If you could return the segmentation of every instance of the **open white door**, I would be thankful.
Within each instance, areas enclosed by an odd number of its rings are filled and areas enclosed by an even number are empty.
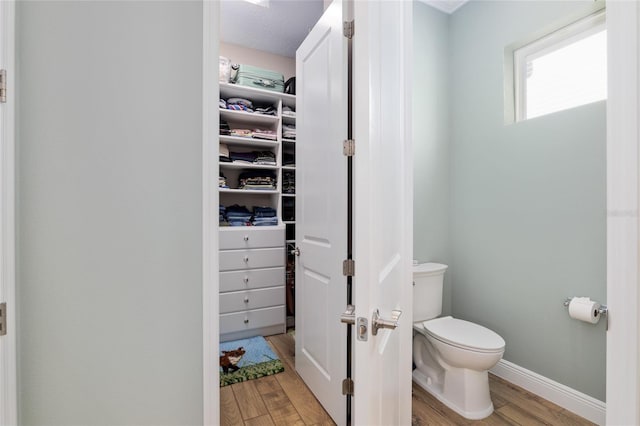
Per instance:
[[[347,121],[346,40],[342,34],[342,3],[334,0],[299,48],[296,55],[297,95],[297,133],[296,163],[297,167],[296,186],[296,240],[300,251],[296,266],[296,370],[335,422],[340,425],[346,423],[346,398],[342,395],[341,384],[346,375],[346,326],[340,323],[340,315],[346,307],[346,279],[342,274],[342,263],[347,253],[347,161],[342,152],[342,144],[347,134]]]
[[[15,292],[14,207],[14,127],[15,95],[14,84],[15,79],[14,64],[14,30],[15,4],[13,0],[1,0],[0,5],[0,68],[3,72],[0,88],[0,242],[0,323],[0,426],[17,425],[16,350]]]
[[[354,396],[353,419],[355,425],[411,425],[412,315],[412,278],[411,273],[413,236],[413,172],[411,152],[411,92],[412,2],[355,2],[354,6],[355,29],[353,53],[354,65],[354,134],[355,142],[354,171],[354,247],[355,269],[354,298],[357,318],[367,318],[369,331],[366,341],[356,340],[354,347]],[[381,319],[391,320],[393,310],[402,311],[395,330],[381,329],[373,336],[373,312],[379,309]]]

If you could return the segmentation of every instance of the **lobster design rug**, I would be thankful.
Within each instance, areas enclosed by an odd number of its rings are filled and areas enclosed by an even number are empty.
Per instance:
[[[220,343],[220,387],[278,373],[284,371],[284,367],[282,362],[274,353],[266,341],[262,336],[259,336],[250,338]]]

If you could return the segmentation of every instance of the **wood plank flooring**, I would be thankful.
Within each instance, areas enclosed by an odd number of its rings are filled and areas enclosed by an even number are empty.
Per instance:
[[[260,426],[265,425],[336,425],[329,416],[296,372],[294,367],[295,343],[291,335],[284,334],[268,337],[267,340],[285,365],[285,371],[275,375],[231,385],[220,389],[220,425],[232,425]],[[445,406],[417,385],[413,384],[412,395],[412,426],[432,425],[443,426],[486,425],[490,426],[509,425],[592,425],[594,424],[547,401],[495,376],[490,375],[490,387],[495,409],[492,415],[480,421],[472,421],[465,419]]]

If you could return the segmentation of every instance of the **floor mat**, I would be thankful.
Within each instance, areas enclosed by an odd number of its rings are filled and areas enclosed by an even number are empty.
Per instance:
[[[280,359],[274,353],[266,341],[262,336],[258,336],[247,339],[243,339],[220,343],[220,387],[278,373],[284,371],[284,366]]]

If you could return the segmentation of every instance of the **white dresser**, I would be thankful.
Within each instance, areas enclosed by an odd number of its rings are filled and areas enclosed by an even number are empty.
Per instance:
[[[227,341],[259,335],[277,334],[286,332],[285,321],[286,317],[285,306],[285,226],[271,226],[262,228],[258,227],[237,227],[221,228],[219,233],[220,239],[220,341]]]

